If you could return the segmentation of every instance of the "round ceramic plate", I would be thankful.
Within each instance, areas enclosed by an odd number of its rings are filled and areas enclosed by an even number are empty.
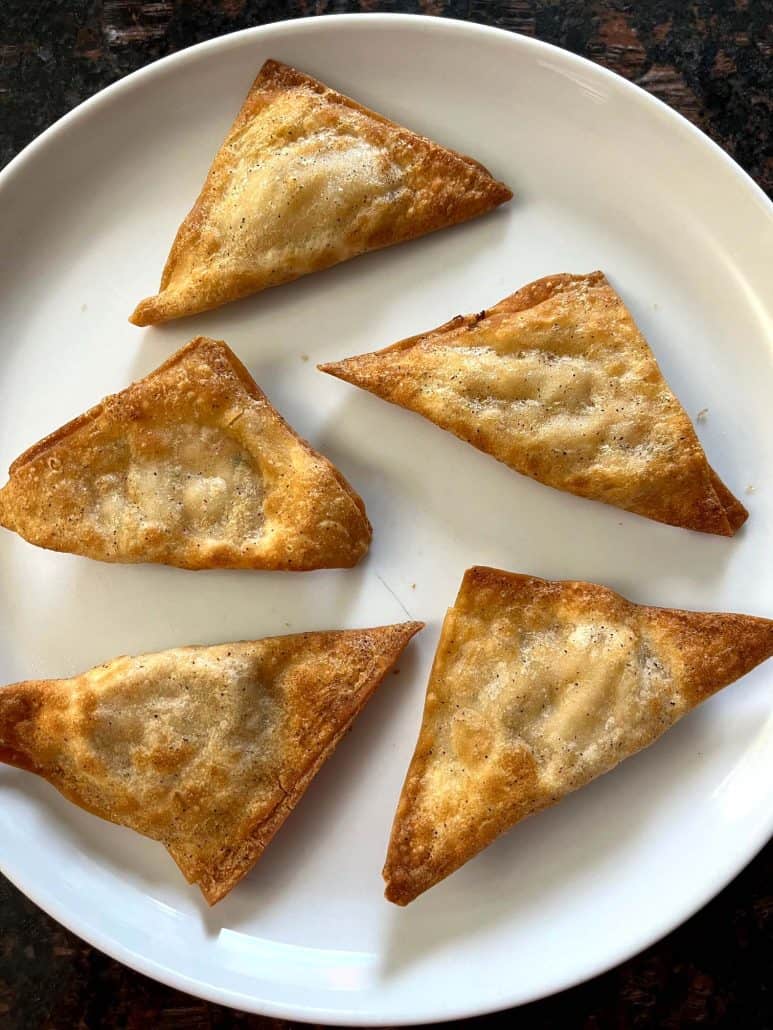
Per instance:
[[[0,177],[0,215],[3,237],[0,459],[3,465],[44,434],[151,369],[197,333],[226,339],[293,426],[336,463],[364,497],[376,532],[371,553],[356,570],[292,575],[107,565],[31,547],[10,533],[0,533],[0,681],[73,674],[118,654],[320,628],[357,627],[419,617],[429,624],[328,763],[252,874],[212,911],[183,879],[161,846],[84,813],[33,776],[4,768],[0,774],[0,857],[3,870],[31,899],[98,948],[175,987],[249,1011],[336,1024],[424,1022],[477,1013],[536,999],[600,972],[654,941],[701,906],[747,863],[773,831],[773,666],[762,667],[685,719],[655,746],[552,810],[523,824],[404,911],[383,901],[380,871],[396,800],[415,739],[438,628],[466,567],[477,562],[549,577],[587,579],[610,585],[637,602],[773,615],[773,466],[770,269],[773,250],[771,207],[753,183],[708,139],[647,94],[582,59],[526,38],[455,21],[368,15],[296,21],[238,33],[170,57],[110,87],[43,134]],[[370,350],[490,304],[545,273],[604,269],[640,324],[676,393],[693,416],[712,464],[751,510],[748,523],[733,541],[674,529],[539,486],[412,415],[315,371],[315,363]],[[268,56],[293,64],[394,119],[480,160],[515,190],[518,199],[474,223],[369,256],[200,317],[143,332],[126,322],[135,302],[155,289],[170,242],[257,70]]]

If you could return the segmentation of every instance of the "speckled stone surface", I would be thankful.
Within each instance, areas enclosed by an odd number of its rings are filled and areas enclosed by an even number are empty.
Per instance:
[[[769,194],[773,189],[773,4],[768,0],[487,0],[299,0],[286,4],[263,0],[0,0],[0,165],[65,112],[111,82],[161,56],[221,33],[291,17],[347,11],[402,11],[469,19],[537,37],[584,55],[633,80],[681,112],[723,146]],[[521,1009],[472,1022],[516,1026],[521,1030],[672,1030],[683,1027],[773,1030],[773,844],[769,846],[721,895],[681,928],[630,962],[580,987]],[[0,877],[0,1030],[125,1027],[129,1030],[198,1030],[233,1027],[275,1028],[290,1025],[221,1008],[158,985],[99,953],[59,926]]]

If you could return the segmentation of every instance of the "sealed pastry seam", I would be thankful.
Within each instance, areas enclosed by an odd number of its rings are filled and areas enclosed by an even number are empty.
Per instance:
[[[382,350],[319,366],[322,370],[419,414],[519,472],[555,488],[610,504],[667,524],[727,536],[733,535],[749,514],[711,468],[687,414],[667,384],[648,345],[622,301],[599,271],[584,275],[555,274],[530,284],[485,311],[455,318],[436,329],[399,342]]]
[[[165,563],[191,569],[221,567],[299,570],[353,566],[369,548],[371,530],[362,500],[337,469],[300,438],[270,403],[239,360],[224,343],[199,336],[156,370],[120,393],[110,397],[30,448],[11,465],[9,482],[0,491],[0,523],[37,545],[108,561]]]
[[[159,294],[140,301],[130,319],[136,325],[147,325],[199,312],[325,268],[365,252],[402,242],[483,214],[513,197],[509,189],[497,181],[477,162],[405,129],[302,73],[272,60],[265,62],[211,167],[199,197],[178,231],[163,272]]]

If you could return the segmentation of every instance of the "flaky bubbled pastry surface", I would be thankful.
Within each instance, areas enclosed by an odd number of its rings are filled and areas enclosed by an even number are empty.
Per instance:
[[[466,572],[455,603],[447,613],[429,681],[421,730],[397,808],[384,871],[387,899],[403,906],[449,875],[520,820],[554,804],[650,744],[692,708],[773,654],[773,621],[745,615],[697,612],[637,606],[602,586],[580,582],[555,582],[476,566]]]
[[[647,343],[624,304],[600,271],[584,275],[558,274],[533,282],[489,309],[473,315],[457,317],[437,329],[402,341],[383,350],[320,366],[322,370],[419,414],[525,475],[562,490],[604,502],[668,524],[726,536],[734,535],[749,514],[711,468],[686,412],[668,386]]]
[[[360,254],[408,240],[480,215],[510,199],[513,193],[474,160],[447,149],[392,122],[304,74],[271,59],[263,65],[227,137],[215,157],[197,201],[179,229],[163,272],[159,293],[140,302],[129,320],[138,325],[148,325],[200,312],[323,269]]]
[[[395,660],[422,625],[414,622],[363,630],[309,633],[207,647],[186,647],[135,657],[121,657],[72,679],[23,682],[0,689],[0,760],[44,777],[68,799],[97,816],[133,829],[164,844],[189,882],[197,884],[210,905],[224,897],[253,866]]]
[[[0,524],[40,546],[112,562],[158,562],[190,569],[227,568],[294,570],[353,566],[368,550],[372,532],[362,501],[338,470],[292,431],[225,343],[199,336],[156,370],[41,441],[12,463],[9,482],[0,490]]]

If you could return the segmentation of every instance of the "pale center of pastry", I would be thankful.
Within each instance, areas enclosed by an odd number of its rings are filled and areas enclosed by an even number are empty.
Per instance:
[[[619,761],[618,749],[624,738],[630,746],[640,735],[643,743],[657,711],[668,723],[676,716],[667,687],[668,676],[631,627],[613,626],[597,621],[588,621],[522,634],[516,660],[509,667],[497,705],[505,704],[505,720],[510,733],[529,747],[536,760],[546,789],[569,784],[577,786]],[[495,718],[494,705],[489,714]]]
[[[413,392],[396,400],[420,411],[520,471],[558,487],[587,494],[592,480],[592,495],[625,506],[639,488],[646,491],[651,476],[685,450],[686,435],[691,431],[678,403],[665,384],[639,331],[621,304],[610,299],[609,290],[590,292],[567,307],[559,296],[520,313],[494,309],[476,325],[465,325],[393,357],[393,363],[406,367]]]
[[[115,447],[119,460],[110,463],[113,471],[96,479],[94,506],[95,523],[113,526],[118,543],[125,548],[149,536],[158,537],[181,533],[205,542],[232,541],[239,543],[259,537],[263,523],[263,480],[251,457],[231,434],[219,427],[144,423],[136,428],[128,426],[125,437]]]
[[[446,360],[456,367],[457,379],[448,376],[450,396],[459,391],[458,382],[464,383],[464,402],[479,422],[490,423],[491,431],[504,434],[502,446],[509,437],[520,446],[527,447],[530,441],[552,448],[554,467],[590,465],[597,461],[602,450],[624,452],[626,463],[635,460],[637,446],[648,436],[652,451],[657,450],[658,430],[652,414],[646,410],[647,395],[632,387],[632,381],[609,376],[604,361],[575,354],[559,354],[532,348],[509,354],[485,347],[451,349]]]
[[[437,736],[434,758],[424,773],[430,791],[444,797],[450,814],[473,782],[493,792],[506,788],[523,755],[534,764],[542,796],[577,788],[615,765],[621,757],[651,742],[653,719],[669,725],[685,711],[685,702],[670,690],[671,675],[635,630],[627,625],[613,626],[598,620],[555,622],[535,626],[513,625],[505,619],[483,627],[478,619],[457,615],[452,630],[457,641],[441,679],[454,685],[451,691],[439,686]]]
[[[200,520],[202,524],[211,524],[221,520],[227,508],[229,489],[226,480],[221,476],[198,476],[187,482],[183,491],[183,506],[186,517],[192,520]]]
[[[375,234],[393,209],[397,191],[402,191],[400,170],[384,150],[365,140],[315,121],[313,114],[293,138],[293,124],[282,137],[266,140],[259,151],[253,134],[266,135],[266,126],[254,126],[234,147],[236,157],[224,195],[210,212],[207,231],[212,233],[213,252],[211,260],[271,274],[274,266],[291,259],[299,271],[350,256],[355,236]]]

